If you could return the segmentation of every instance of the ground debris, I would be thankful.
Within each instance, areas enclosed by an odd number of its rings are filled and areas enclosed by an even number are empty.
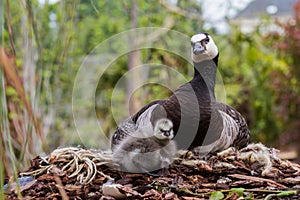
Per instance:
[[[20,199],[16,192],[19,191],[24,199],[72,199],[76,200],[85,199],[100,199],[105,200],[122,199],[170,199],[187,200],[210,199],[261,199],[265,198],[274,199],[300,199],[300,165],[286,160],[279,159],[277,155],[277,150],[268,148],[259,143],[248,145],[245,149],[238,150],[231,148],[217,154],[211,155],[201,158],[192,152],[181,152],[179,156],[169,168],[154,172],[156,174],[163,174],[160,176],[155,176],[147,174],[138,174],[122,172],[118,170],[118,166],[111,161],[111,153],[75,147],[57,149],[48,156],[44,157],[37,157],[32,160],[32,166],[25,172],[19,174],[22,176],[33,176],[35,179],[27,183],[18,190],[12,182],[7,191],[6,199]]]

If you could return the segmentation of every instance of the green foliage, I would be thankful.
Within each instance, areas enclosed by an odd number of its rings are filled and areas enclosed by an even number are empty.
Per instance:
[[[59,1],[54,4],[39,4],[39,0],[27,1],[25,6],[10,0],[10,9],[5,11],[11,15],[11,24],[6,18],[3,36],[4,44],[10,54],[13,50],[10,38],[13,38],[16,54],[15,60],[21,79],[30,86],[30,90],[36,96],[27,95],[31,102],[35,106],[40,119],[41,126],[45,131],[48,147],[53,148],[63,145],[71,145],[80,144],[80,140],[76,134],[75,127],[72,116],[72,109],[71,104],[74,79],[79,68],[83,58],[91,52],[101,42],[114,35],[131,28],[130,15],[132,1],[92,1],[88,0],[74,1]],[[172,28],[185,33],[191,34],[199,30],[202,22],[194,19],[185,20],[185,16],[179,15],[168,10],[160,3],[156,1],[138,1],[138,9],[137,27],[162,27],[166,22],[166,18],[171,16],[176,22]],[[119,58],[102,76],[97,89],[96,109],[97,115],[101,121],[107,134],[116,127],[110,109],[110,99],[114,86],[119,79],[128,69],[128,58],[125,54]],[[185,61],[179,57],[157,50],[148,49],[141,52],[143,61],[165,64],[169,61],[181,71],[185,72],[189,71]],[[153,99],[164,98],[169,95],[169,91],[155,85],[146,87],[150,94],[145,99],[146,103]],[[13,121],[20,113],[18,99],[13,87],[7,87],[6,96],[17,106],[17,113],[9,113],[11,126],[15,126]],[[31,61],[33,70],[34,84],[29,79],[23,77],[25,64]],[[199,11],[201,6],[192,1],[180,2],[180,7],[185,10],[189,10],[194,5],[193,11]],[[117,96],[116,102],[127,100],[124,92]],[[12,33],[9,33],[7,27],[11,25]],[[153,70],[160,76],[159,70]],[[22,122],[21,118],[16,122]],[[95,140],[93,146],[97,146]],[[92,145],[87,141],[86,145]]]
[[[245,190],[245,188],[231,188],[231,191],[234,193],[238,194],[239,197],[243,196],[243,194]]]
[[[300,57],[299,51],[300,45],[299,39],[300,23],[300,1],[298,0],[294,6],[294,17],[291,19],[283,23],[283,22],[278,21],[277,24],[283,30],[285,35],[284,37],[279,33],[272,33],[268,35],[266,39],[267,39],[277,52],[279,58],[286,61],[288,65],[288,70],[282,71],[275,71],[272,73],[273,85],[273,91],[276,92],[275,101],[275,107],[277,107],[277,116],[280,120],[283,132],[282,137],[280,137],[280,144],[283,146],[289,146],[293,145],[297,147],[300,153],[300,149],[298,146],[299,143],[300,117],[300,61],[299,57]]]
[[[274,52],[271,45],[264,41],[265,39],[259,30],[259,27],[256,31],[249,34],[243,34],[239,29],[239,27],[232,26],[231,32],[223,38],[220,38],[219,46],[220,52],[220,69],[224,81],[227,94],[227,102],[235,107],[244,115],[247,120],[251,130],[252,140],[260,141],[266,144],[272,144],[277,139],[283,128],[277,115],[277,110],[275,104],[277,94],[273,89],[274,81],[271,74],[275,72],[286,73],[289,69],[285,60],[278,57],[276,52]]]
[[[225,197],[223,193],[219,191],[215,191],[217,192],[213,192],[210,196],[209,199],[212,200],[220,200],[224,198]]]

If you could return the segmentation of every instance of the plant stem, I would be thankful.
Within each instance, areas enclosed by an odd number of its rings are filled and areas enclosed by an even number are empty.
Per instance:
[[[251,189],[244,189],[245,192],[252,192],[269,193],[276,193],[275,195],[279,193],[287,192],[291,192],[288,194],[297,194],[297,191],[295,190],[288,191],[276,190],[267,190]],[[214,191],[202,193],[195,193],[189,190],[190,189],[185,189],[177,188],[176,190],[187,193],[188,194],[190,194],[196,196],[204,196],[211,195],[211,194],[216,191]],[[218,192],[227,193],[232,192],[232,190],[221,190]]]

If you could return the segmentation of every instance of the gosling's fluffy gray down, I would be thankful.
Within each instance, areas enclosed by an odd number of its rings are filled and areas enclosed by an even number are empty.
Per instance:
[[[115,162],[120,164],[121,169],[128,172],[137,173],[144,173],[149,172],[163,168],[167,167],[172,163],[175,156],[177,152],[177,148],[176,143],[171,139],[174,137],[173,132],[173,125],[171,121],[167,119],[159,119],[154,128],[152,136],[145,135],[142,130],[137,130],[137,132],[133,134],[126,137],[122,142],[115,146],[113,153],[113,159]]]

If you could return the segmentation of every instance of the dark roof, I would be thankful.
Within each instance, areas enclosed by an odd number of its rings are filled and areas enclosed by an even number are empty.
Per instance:
[[[235,18],[255,18],[267,14],[275,16],[280,16],[293,15],[293,7],[297,1],[298,0],[256,0],[249,3],[249,4],[246,8],[239,13],[237,15]]]

